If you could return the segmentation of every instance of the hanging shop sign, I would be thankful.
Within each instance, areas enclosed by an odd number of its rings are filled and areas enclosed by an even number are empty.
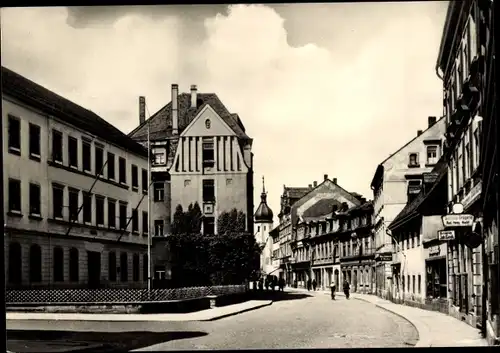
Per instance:
[[[433,246],[429,248],[429,256],[436,256],[440,255],[441,251],[441,247],[439,245],[437,246]]]
[[[379,260],[380,261],[392,261],[392,255],[380,255]]]
[[[438,239],[444,241],[450,240],[454,240],[455,238],[455,231],[453,230],[440,230],[442,231],[438,231]]]
[[[478,184],[473,187],[467,195],[462,201],[464,208],[468,207],[472,204],[480,197],[482,189],[482,182],[479,182]]]
[[[444,226],[447,227],[471,227],[473,224],[474,220],[474,216],[469,214],[448,214],[450,215],[442,216],[442,221]]]
[[[471,249],[474,249],[478,247],[482,244],[483,240],[481,235],[475,232],[472,232],[468,234],[465,239],[464,242],[467,247]]]

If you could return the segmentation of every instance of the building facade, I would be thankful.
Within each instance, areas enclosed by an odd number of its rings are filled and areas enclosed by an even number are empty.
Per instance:
[[[443,79],[443,107],[446,118],[446,153],[448,161],[448,219],[459,220],[461,224],[450,222],[446,226],[456,234],[455,240],[448,243],[449,277],[452,304],[450,310],[450,314],[474,326],[480,327],[486,336],[488,330],[491,336],[498,336],[498,309],[488,311],[487,303],[498,299],[498,290],[490,293],[487,288],[489,282],[488,251],[494,251],[494,241],[484,242],[483,235],[483,204],[481,200],[482,189],[481,144],[483,115],[486,111],[484,104],[489,93],[491,102],[491,92],[486,92],[487,81],[495,78],[487,76],[485,58],[493,51],[492,12],[492,1],[474,0],[459,2],[450,2],[447,14],[436,67],[438,76]]]
[[[374,214],[375,248],[375,291],[377,295],[387,298],[391,295],[391,285],[392,269],[391,269],[393,246],[391,237],[387,234],[388,226],[407,204],[409,194],[417,194],[422,183],[422,174],[430,172],[437,162],[442,154],[445,128],[445,119],[440,119],[436,121],[436,117],[428,117],[428,128],[423,131],[419,130],[414,138],[378,165],[371,184],[374,195]]]
[[[261,201],[254,215],[254,223],[256,228],[255,235],[257,244],[259,244],[262,250],[260,258],[260,271],[264,276],[272,273],[276,271],[277,267],[273,266],[272,260],[273,258],[273,239],[270,234],[270,233],[273,228],[273,213],[267,203],[267,194],[265,190],[264,177],[262,178],[263,190],[261,194]]]
[[[392,268],[391,288],[393,301],[432,310],[448,313],[448,276],[447,241],[451,240],[450,232],[444,232],[442,217],[447,204],[447,163],[443,157],[436,167],[430,172],[423,175],[422,186],[418,194],[414,195],[408,194],[408,203],[388,227],[394,241],[394,249]]]
[[[181,205],[185,211],[190,204],[198,203],[203,213],[202,230],[204,234],[217,234],[217,218],[223,212],[235,208],[246,215],[246,231],[253,233],[253,163],[252,140],[245,132],[245,127],[237,114],[230,113],[215,93],[198,93],[197,86],[192,85],[190,93],[179,93],[178,84],[171,84],[171,101],[148,119],[145,118],[145,99],[140,97],[140,125],[128,135],[138,142],[146,146],[149,134],[152,152],[152,175],[154,192],[153,209],[157,217],[154,221],[155,236],[153,240],[154,250],[155,273],[164,274],[167,280],[171,279],[171,267],[165,236],[170,233],[171,221],[177,205]]]
[[[4,174],[3,187],[5,191],[4,208],[6,212],[5,221],[4,253],[6,266],[6,288],[87,288],[110,287],[145,287],[148,279],[147,245],[148,241],[148,218],[147,195],[149,184],[146,173],[148,162],[146,150],[95,114],[59,96],[9,69],[2,67],[2,102]]]

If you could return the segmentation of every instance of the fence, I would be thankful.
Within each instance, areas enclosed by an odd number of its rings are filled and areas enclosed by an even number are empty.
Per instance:
[[[230,294],[243,293],[247,291],[247,285],[231,285],[227,286],[193,287],[164,289],[153,289],[149,291],[146,289],[19,289],[15,290],[7,289],[5,293],[6,297],[6,305],[25,304],[53,305],[60,304],[79,304],[88,303],[115,304],[170,301],[174,300],[191,299],[199,298],[211,295],[225,295]]]

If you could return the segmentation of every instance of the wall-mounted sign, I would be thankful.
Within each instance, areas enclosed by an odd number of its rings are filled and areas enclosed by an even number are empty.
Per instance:
[[[451,214],[442,217],[442,221],[444,226],[447,227],[472,227],[474,220],[474,216],[469,214]]]
[[[392,255],[380,255],[379,260],[382,261],[392,261]]]
[[[440,255],[441,250],[440,246],[433,246],[429,248],[429,256],[436,256]]]
[[[455,238],[455,231],[453,230],[440,230],[442,231],[438,231],[438,239],[441,240],[445,241],[448,240],[454,240]]]
[[[427,184],[433,184],[437,179],[439,175],[439,174],[434,172],[430,172],[428,173],[423,173],[423,182]]]
[[[482,184],[480,181],[478,184],[473,187],[470,191],[464,198],[462,201],[464,208],[466,208],[476,201],[480,196],[481,194],[482,188]]]

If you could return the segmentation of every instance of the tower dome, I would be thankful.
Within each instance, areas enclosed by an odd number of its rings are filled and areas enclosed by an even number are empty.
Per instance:
[[[264,177],[262,177],[263,189],[262,193],[261,194],[261,201],[255,213],[254,218],[255,222],[261,223],[264,222],[273,222],[273,213],[269,206],[267,204],[267,194],[265,190]]]

